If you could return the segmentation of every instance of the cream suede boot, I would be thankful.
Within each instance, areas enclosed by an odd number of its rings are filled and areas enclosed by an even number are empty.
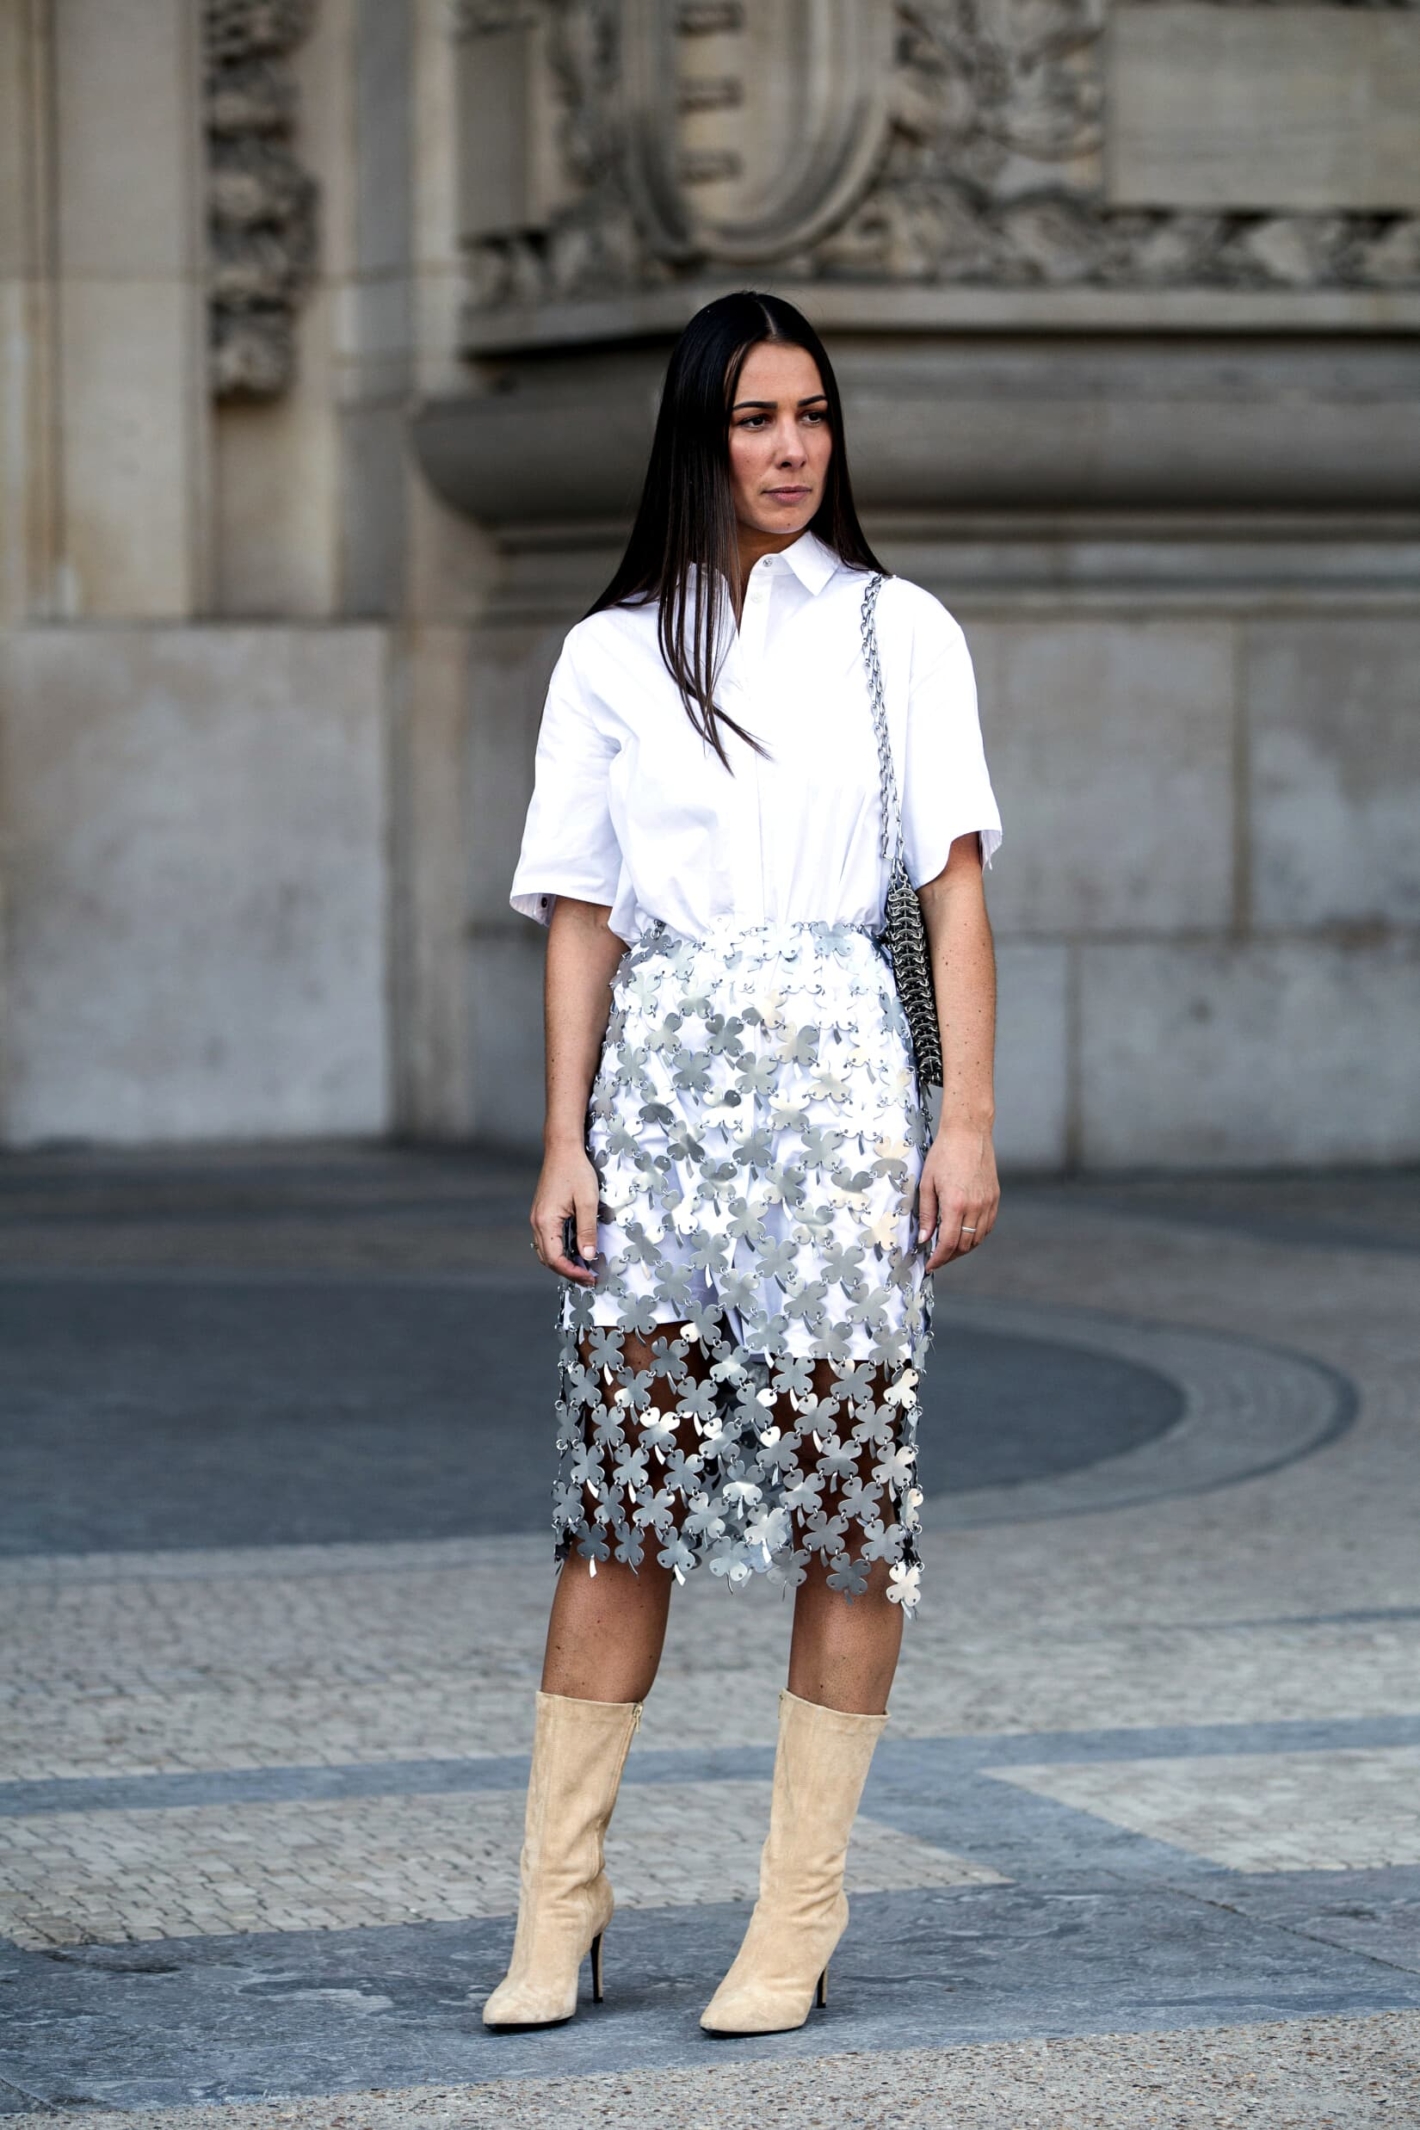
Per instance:
[[[486,2027],[547,2026],[569,2020],[576,2010],[580,1965],[591,1950],[594,2001],[601,2001],[601,1937],[615,1904],[604,1870],[604,1841],[632,1737],[641,1717],[641,1703],[605,1703],[539,1693],[520,1868],[521,1892],[514,1945],[508,1973],[485,2003],[482,2016]]]
[[[769,1832],[761,1856],[759,1896],[739,1952],[701,2019],[702,2028],[717,2035],[778,2032],[802,2026],[815,1997],[825,2002],[827,1963],[849,1919],[843,1881],[848,1841],[871,1759],[887,1717],[843,1713],[801,1700],[786,1690],[782,1693]]]

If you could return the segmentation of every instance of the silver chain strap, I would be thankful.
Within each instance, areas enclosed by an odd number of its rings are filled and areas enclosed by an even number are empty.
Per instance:
[[[875,573],[864,592],[861,621],[862,644],[878,748],[881,799],[879,841],[879,859],[892,858],[881,933],[906,1021],[919,1079],[923,1086],[939,1085],[944,1075],[930,950],[920,901],[906,868],[902,814],[890,745],[874,612],[884,577]]]
[[[901,811],[891,750],[877,637],[875,611],[884,580],[882,574],[873,574],[865,591],[861,613],[861,640],[868,679],[878,752],[881,801],[879,835],[879,858],[902,857],[903,839]]]

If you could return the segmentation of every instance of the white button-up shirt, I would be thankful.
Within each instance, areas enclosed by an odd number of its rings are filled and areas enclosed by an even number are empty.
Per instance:
[[[805,919],[880,926],[891,863],[879,857],[880,777],[859,622],[866,579],[807,532],[784,552],[759,559],[749,574],[741,622],[724,649],[715,701],[768,750],[761,756],[722,726],[728,770],[693,728],[660,653],[656,604],[600,611],[571,629],[550,683],[537,750],[535,787],[511,895],[514,909],[547,923],[557,895],[611,906],[611,928],[631,942],[654,920],[696,938],[724,919],[747,927]],[[932,594],[900,578],[888,578],[878,599],[877,626],[890,738],[902,805],[905,858],[916,886],[942,872],[954,838],[976,831],[987,863],[1001,839],[1000,821],[983,754],[972,665],[961,627]]]

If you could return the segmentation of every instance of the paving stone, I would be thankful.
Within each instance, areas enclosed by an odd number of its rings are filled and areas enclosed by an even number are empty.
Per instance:
[[[0,1771],[11,1779],[90,1777],[151,1771],[475,1756],[527,1749],[550,1574],[539,1547],[497,1576],[472,1572],[261,1579],[259,1554],[242,1580],[0,1586],[0,1635],[15,1675],[0,1694]],[[924,1735],[1074,1727],[1084,1712],[1103,1725],[1397,1714],[1416,1708],[1420,1664],[1420,1613],[1392,1620],[1166,1626],[1079,1616],[1088,1576],[1108,1573],[1084,1558],[1104,1519],[1082,1518],[1050,1529],[1050,1557],[1081,1578],[1042,1588],[1043,1549],[1029,1532],[963,1532],[928,1547],[937,1596],[911,1628],[893,1701],[893,1731]],[[643,1743],[760,1745],[773,1741],[787,1607],[770,1592],[735,1597],[691,1585],[677,1597],[664,1671],[648,1705]],[[1166,1562],[1144,1555],[1137,1572],[1166,1578]],[[1120,1531],[1109,1538],[1122,1574],[1128,1541]]]
[[[298,1932],[502,1915],[516,1911],[523,1802],[522,1790],[418,1797],[403,1796],[51,1814],[0,1821],[0,1935],[28,1947],[233,1934],[260,1927],[260,1918]],[[752,1782],[675,1783],[637,1789],[608,1841],[608,1864],[621,1908],[689,1906],[723,1900],[753,1901],[769,1808],[769,1784]],[[853,1835],[849,1889],[861,1892],[993,1882],[999,1874],[866,1818]]]
[[[623,1911],[607,1935],[607,2003],[552,2031],[489,2036],[478,2008],[504,1968],[512,1934],[507,1918],[306,1933],[288,1927],[275,1905],[261,1933],[9,1954],[3,1988],[12,2013],[6,2077],[55,2104],[141,2108],[226,2099],[656,2068],[708,2068],[721,2053],[700,2032],[697,2018],[744,1931],[743,1904]],[[961,2046],[988,2041],[1420,2009],[1420,1976],[1167,1884],[1082,1883],[1064,1875],[1059,1883],[861,1894],[831,1971],[828,2010],[795,2033],[736,2042],[732,2054],[745,2066],[858,2050]]]
[[[143,2111],[151,2130],[452,2130],[563,2130],[568,2121],[616,2130],[762,2130],[767,2121],[801,2130],[1098,2130],[1371,2130],[1420,2115],[1420,2015],[1396,2014],[1364,2019],[1315,2019],[1287,2024],[1033,2040],[1023,2043],[822,2055],[809,2062],[757,2062],[749,2079],[739,2061],[673,2070],[628,2070],[569,2079],[531,2077],[489,2085],[362,2092],[326,2099]],[[134,2116],[86,2112],[86,2130],[130,2130]],[[15,2130],[41,2130],[54,2116],[21,2115]]]
[[[541,1533],[413,1536],[409,1525],[327,1543],[193,1545],[197,1525],[88,1553],[0,1562],[0,1858],[43,1950],[0,1947],[0,2002],[9,2010],[0,2112],[118,2105],[178,2130],[159,2110],[225,2095],[222,2129],[291,2121],[368,2130],[409,2123],[1351,2126],[1417,2117],[1420,1870],[1410,1798],[1420,1751],[1420,1549],[1415,1548],[1417,1178],[1127,1180],[1011,1190],[992,1244],[941,1284],[946,1308],[997,1356],[1035,1337],[1035,1373],[1018,1377],[1016,1437],[1053,1454],[1015,1479],[997,1477],[988,1522],[972,1528],[959,1496],[929,1519],[927,1601],[908,1641],[866,1800],[858,1895],[827,2011],[799,2034],[717,2050],[696,2026],[698,2008],[734,1950],[764,1809],[789,1608],[761,1589],[742,1602],[694,1582],[680,1594],[615,1833],[625,1905],[610,1943],[608,2006],[546,2036],[511,2037],[494,2048],[476,2021],[507,1951],[507,1905],[550,1571]],[[362,1292],[454,1274],[462,1292],[516,1291],[543,1308],[525,1259],[517,1165],[389,1154],[90,1159],[60,1155],[0,1164],[0,1263],[49,1281],[318,1275]],[[1214,1412],[1227,1412],[1231,1461],[1124,1496],[1119,1472],[1184,1441],[1179,1419],[1130,1439],[1091,1429],[1088,1399],[1184,1380],[1211,1355]],[[1078,1374],[1054,1403],[1050,1371],[1094,1349],[1144,1373]],[[972,1404],[965,1372],[940,1377],[944,1429]],[[1068,1406],[1074,1443],[1049,1435]]]
[[[999,1771],[1001,1778],[1240,1872],[1351,1870],[1420,1863],[1420,1747],[1393,1747],[1322,1752],[1098,1763],[1089,1767],[1020,1767]]]
[[[1395,1967],[1420,1973],[1420,1872],[1388,1870],[1234,1876],[1226,1890],[1227,1901],[1241,1912],[1270,1918],[1318,1939],[1362,1951]]]

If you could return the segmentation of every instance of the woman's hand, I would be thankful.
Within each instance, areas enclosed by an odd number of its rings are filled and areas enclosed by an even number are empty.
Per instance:
[[[596,1273],[571,1261],[564,1248],[564,1222],[574,1219],[577,1252],[590,1263],[596,1255],[599,1182],[585,1144],[588,1103],[608,1023],[614,978],[626,944],[609,930],[610,907],[558,896],[549,927],[545,980],[545,1013],[547,1094],[543,1165],[530,1217],[535,1249],[541,1262],[564,1279],[586,1286],[594,1285]]]
[[[1000,1191],[990,1129],[944,1121],[931,1147],[923,1167],[919,1195],[919,1245],[926,1246],[935,1232],[936,1239],[925,1269],[929,1274],[980,1245],[993,1228],[999,1206]]]
[[[944,871],[918,890],[932,955],[943,1059],[943,1092],[940,1124],[923,1169],[920,1188],[919,1244],[935,1239],[926,1268],[929,1273],[980,1245],[995,1224],[1000,1194],[992,1138],[992,1076],[995,1012],[995,968],[991,933],[984,900],[979,837],[973,833],[954,839]]]
[[[589,1265],[596,1255],[599,1184],[595,1168],[582,1145],[547,1148],[530,1216],[536,1253],[543,1264],[563,1278],[589,1287],[595,1283],[595,1272],[575,1264],[564,1252],[564,1224],[570,1216],[575,1220],[577,1252]]]

